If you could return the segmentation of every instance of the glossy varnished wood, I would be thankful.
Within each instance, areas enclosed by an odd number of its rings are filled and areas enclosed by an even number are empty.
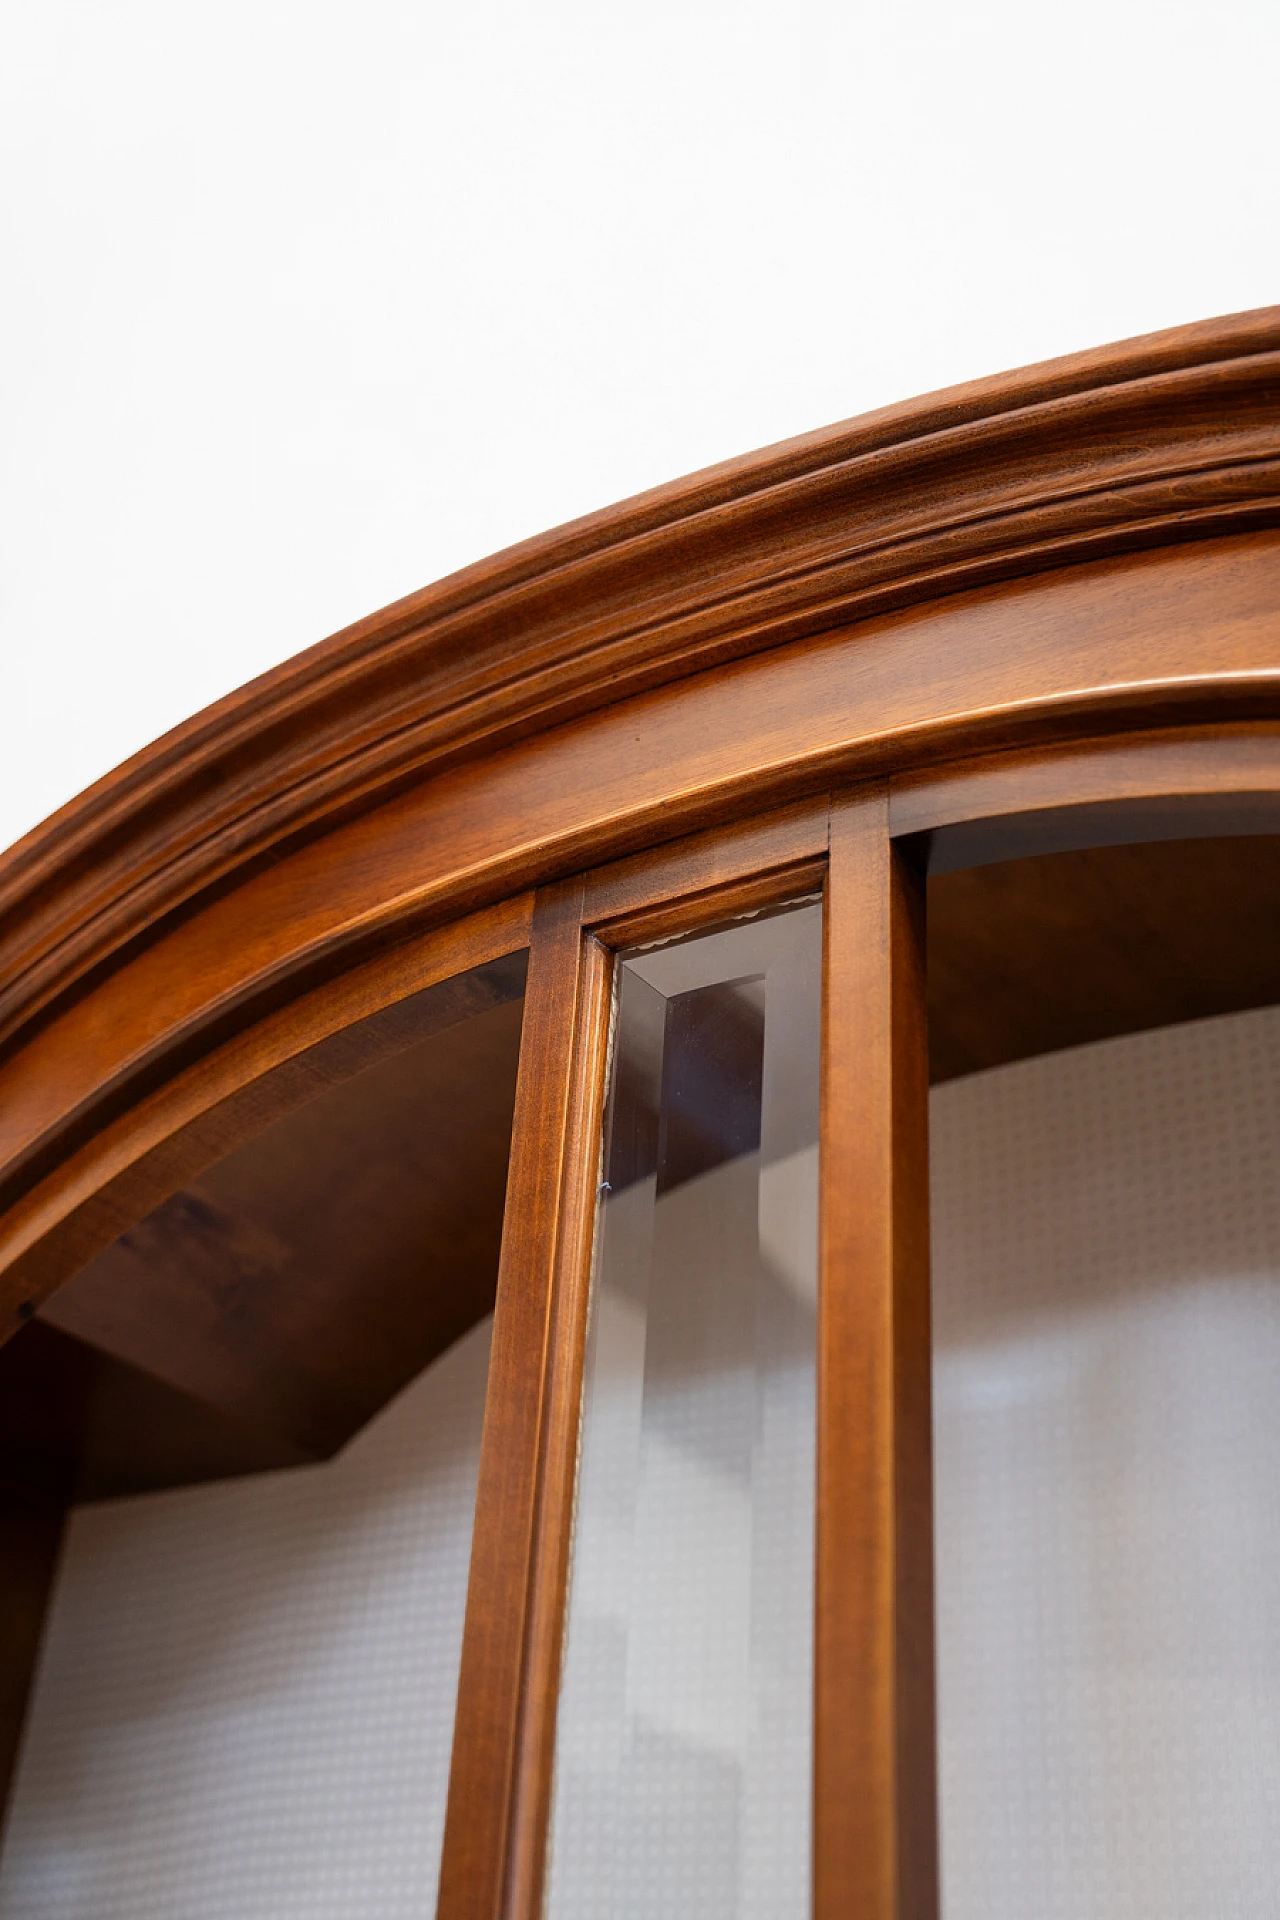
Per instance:
[[[850,621],[1099,554],[1276,524],[1280,494],[1277,395],[1280,314],[1270,309],[1171,330],[927,396],[729,462],[530,541],[402,601],[263,676],[156,743],[52,818],[0,860],[0,1035],[17,1032],[34,1012],[167,913],[301,836],[313,835],[400,784],[644,688]]]
[[[492,992],[475,982],[476,971],[517,953],[528,944],[533,899],[526,894],[433,932],[399,943],[363,965],[296,998],[179,1069],[71,1153],[52,1178],[0,1217],[0,1283],[9,1311],[0,1315],[0,1339],[7,1337],[29,1309],[182,1186],[267,1127],[404,1044],[399,1007],[429,989],[442,988],[433,1003],[442,1028],[494,1001]]]
[[[493,1303],[524,971],[518,951],[440,980],[442,968],[528,934],[527,912],[387,957],[335,991],[320,992],[204,1080],[194,1119],[57,1235],[36,1242],[16,1273],[29,1305],[84,1259],[98,1234],[110,1240],[0,1352],[0,1787],[12,1768],[68,1503],[290,1465],[327,1456]],[[129,1203],[212,1161],[134,1225],[122,1216]],[[270,1070],[235,1084],[252,1065]]]
[[[439,1920],[490,1920],[527,1913],[537,1879],[559,1647],[559,1625],[570,1516],[587,1293],[590,1224],[594,1208],[609,976],[604,949],[582,934],[583,890],[580,881],[547,890],[535,910],[477,1500],[438,1905]]]
[[[922,878],[889,840],[888,794],[883,787],[833,805],[827,893],[820,1256],[815,1686],[814,1920],[936,1920],[938,1910],[934,1697],[925,963]]]
[[[612,949],[646,944],[749,912],[820,888],[828,841],[828,800],[823,797],[662,845],[659,849],[598,869],[586,877],[584,919]]]
[[[1280,836],[1174,840],[1081,849],[942,873],[929,880],[929,1025],[931,1076],[935,1081],[1126,1033],[1280,1003]]]
[[[548,1390],[539,1471],[538,1502],[528,1594],[528,1628],[523,1671],[503,1912],[512,1920],[535,1920],[541,1905],[553,1777],[555,1731],[581,1424],[581,1405],[593,1241],[602,1166],[601,1143],[612,965],[606,948],[589,936],[582,946],[582,1010],[575,1039],[567,1144],[558,1205],[559,1227],[552,1292]]]
[[[1280,723],[1244,723],[1163,729],[984,756],[900,772],[890,781],[890,823],[893,836],[927,838],[926,857],[931,875],[998,861],[1068,850],[1197,836],[1216,837],[1280,832]]]
[[[818,1920],[933,1920],[936,1892],[932,1738],[924,995],[919,863],[934,869],[934,1027],[951,999],[950,1072],[988,1063],[1071,1031],[1070,991],[1090,980],[1134,1021],[1139,968],[1116,966],[1115,930],[1160,891],[1131,848],[1119,890],[1081,846],[1209,832],[1275,832],[1280,670],[1280,313],[1271,310],[1131,342],[890,409],[680,482],[486,562],[347,631],[201,715],[101,783],[0,860],[0,1338],[86,1261],[362,1067],[354,1022],[529,941],[531,888],[542,890],[513,1146],[441,1894],[445,1920],[535,1920],[546,1830],[605,1040],[607,948],[767,905],[816,882],[832,788],[860,790],[835,804],[829,880],[818,1522],[815,1910]],[[275,1445],[324,1449],[351,1423],[359,1344],[326,1337],[330,1423],[310,1426],[268,1373],[214,1397],[244,1420],[272,1412]],[[213,1323],[170,1334],[169,1382],[207,1390]],[[1033,860],[1011,886],[1009,861],[1031,855],[1075,860],[1078,947],[1059,937],[1062,900]],[[990,939],[1038,980],[1000,1020]],[[1147,973],[1146,1006],[1188,1007],[1207,947],[1174,984]],[[1266,923],[1235,928],[1240,977],[1268,942]],[[38,1593],[54,1539],[29,1530]],[[287,1333],[303,1289],[293,1273],[281,1293]],[[133,1334],[157,1331],[146,1305]]]
[[[448,982],[400,1008],[399,1046],[280,1118],[182,1187],[98,1254],[46,1302],[43,1318],[241,1424],[314,1458],[327,1458],[493,1305],[521,1023],[521,970],[513,962],[466,1002]]]
[[[305,966],[339,966],[357,944],[509,891],[867,774],[931,765],[985,748],[1206,718],[1263,717],[1280,697],[1280,533],[1225,539],[1061,571],[798,643],[624,702],[440,777],[279,861],[174,926],[29,1039],[5,1064],[0,1149],[10,1202],[113,1113],[236,1026],[260,1018],[264,996],[288,994]]]
[[[439,1914],[537,1920],[541,1908],[553,1771],[556,1712],[577,1462],[590,1258],[601,1162],[610,948],[701,930],[820,887],[829,829],[826,799],[704,835],[599,870],[545,892],[535,918],[495,1343],[489,1388]]]

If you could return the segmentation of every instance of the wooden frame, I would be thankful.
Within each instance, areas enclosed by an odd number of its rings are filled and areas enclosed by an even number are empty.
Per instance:
[[[939,1896],[934,1728],[927,1110],[923,880],[930,838],[954,826],[1013,835],[1019,851],[1152,831],[1151,807],[1164,830],[1268,819],[1280,772],[1269,730],[1182,732],[1047,754],[991,756],[923,781],[879,782],[688,840],[543,890],[532,937],[545,1009],[528,1026],[529,1077],[541,1090],[518,1108],[512,1199],[518,1210],[495,1331],[496,1374],[486,1441],[439,1913],[447,1920],[534,1920],[540,1914],[595,1200],[601,1142],[610,951],[706,927],[823,884],[826,902],[822,1272],[819,1362],[817,1637],[815,1651],[814,1920],[857,1912],[878,1920],[933,1920]],[[494,1630],[498,1596],[510,1614],[503,1635]]]
[[[513,1888],[530,1883],[538,1838],[529,1809],[547,1758],[543,1722],[550,1709],[544,1674],[555,1644],[571,1498],[565,1459],[572,1451],[577,1380],[580,1375],[591,1208],[591,1142],[599,1121],[608,970],[602,949],[582,937],[582,886],[569,884],[545,891],[535,912],[502,1255],[458,1697],[454,1757],[440,1881],[440,1912],[462,1916],[509,1910]]]
[[[18,1318],[191,1177],[320,1091],[358,1072],[376,1056],[375,1018],[425,989],[455,982],[470,970],[518,952],[529,943],[533,900],[527,895],[405,943],[300,996],[170,1079],[66,1160],[58,1186],[58,1204],[51,1221],[30,1206],[12,1209],[0,1227],[0,1249]],[[67,1459],[53,1478],[39,1461],[12,1486],[0,1476],[0,1549],[9,1575],[0,1605],[6,1630],[0,1640],[0,1822],[3,1815],[66,1513],[74,1492],[74,1459]]]
[[[911,400],[713,468],[529,541],[371,616],[219,702],[97,784],[3,857],[0,904],[7,949],[0,1034],[13,1034],[90,968],[212,885],[246,875],[266,852],[329,834],[343,814],[518,738],[720,663],[998,582],[1116,554],[1276,527],[1279,430],[1274,407],[1280,309],[1270,308],[1169,330]]]
[[[502,1270],[500,1281],[438,1910],[443,1920],[532,1920],[540,1911],[551,1792],[555,1719],[575,1482],[590,1262],[598,1189],[613,950],[649,939],[671,937],[804,892],[820,877],[828,837],[824,804],[697,838],[681,846],[543,890],[535,912]]]
[[[101,1247],[134,1224],[181,1183],[313,1092],[320,1051],[363,1020],[404,998],[529,945],[533,898],[525,895],[403,943],[294,999],[188,1064],[179,1057],[172,1075],[82,1142],[76,1139],[54,1178],[0,1218],[0,1258],[12,1311],[21,1319],[25,1305],[42,1299]],[[350,1057],[328,1068],[337,1075],[355,1071],[363,1060]]]
[[[439,1911],[449,1920],[533,1920],[540,1908],[614,949],[728,918],[827,881],[817,1605],[814,1908],[817,1919],[932,1920],[937,1900],[933,1759],[922,875],[1020,854],[1162,836],[1280,831],[1280,309],[1158,335],[895,408],[695,477],[503,555],[326,642],[152,747],[0,859],[0,1330],[10,1333],[66,1275],[188,1177],[301,1093],[300,1054],[417,987],[529,945],[530,969]]]
[[[440,1920],[534,1920],[540,1914],[588,1301],[588,1277],[601,1148],[610,951],[704,928],[826,884],[822,1270],[819,1369],[814,1916],[826,1920],[854,1911],[882,1920],[926,1920],[937,1908],[937,1850],[933,1753],[930,1408],[922,873],[891,845],[888,788],[882,783],[846,798],[716,833],[545,891],[537,907],[510,1201],[515,1214],[504,1252],[439,1907]]]
[[[1194,723],[1270,725],[1278,689],[1274,624],[1280,600],[1280,535],[1262,533],[1074,568],[798,643],[615,705],[444,774],[266,865],[250,865],[240,882],[155,925],[147,944],[123,947],[118,964],[35,1013],[9,1043],[0,1113],[0,1208],[53,1203],[67,1157],[156,1086],[293,998],[388,943],[527,889],[721,821],[741,819],[845,782],[938,768],[978,753]]]
[[[938,1897],[934,1693],[927,1067],[923,873],[890,837],[889,795],[882,785],[833,805],[827,905],[819,1352],[815,1694],[814,1913],[816,1920],[857,1913],[871,1920],[934,1920]]]

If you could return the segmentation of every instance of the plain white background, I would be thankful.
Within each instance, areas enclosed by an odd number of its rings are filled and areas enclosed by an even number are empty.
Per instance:
[[[1280,9],[1275,0],[1088,0],[1067,10],[999,0],[901,5],[646,0],[644,5],[298,0],[10,0],[0,13],[0,142],[3,152],[0,846],[187,713],[352,619],[504,544],[704,464],[913,393],[1050,355],[1276,299],[1280,225]]]

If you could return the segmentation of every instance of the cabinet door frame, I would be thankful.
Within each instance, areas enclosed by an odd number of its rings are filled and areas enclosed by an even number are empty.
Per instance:
[[[599,1189],[614,957],[620,949],[713,926],[817,890],[825,872],[829,810],[825,799],[710,832],[540,890],[535,901],[510,1168],[438,1905],[447,1920],[534,1916],[540,1911],[552,1788],[555,1724],[576,1477],[592,1251]]]
[[[927,1133],[922,874],[890,841],[888,785],[879,781],[840,798],[714,832],[541,891],[535,906],[521,1063],[438,1910],[442,1920],[534,1920],[541,1910],[595,1221],[599,1189],[613,954],[629,946],[699,931],[822,889],[825,895],[821,1259],[818,1346],[814,1914],[824,1920],[856,1910],[878,1920],[925,1919],[936,1903],[936,1812],[934,1807],[927,1213]]]
[[[529,978],[439,1910],[446,1920],[534,1920],[539,1912],[549,1810],[615,952],[702,929],[824,888],[826,921],[815,1685],[814,1913],[818,1920],[932,1920],[937,1904],[931,1539],[923,896],[925,871],[1071,847],[1194,834],[1275,831],[1280,822],[1280,728],[1263,719],[1019,747],[886,776],[710,828],[544,886],[428,932],[298,994],[191,1063],[175,1052],[169,1073],[75,1151],[4,1220],[11,1294],[27,1308],[129,1224],[290,1093],[290,1076],[303,1051],[371,1011],[465,967],[529,945]]]
[[[825,918],[816,1526],[813,1920],[936,1920],[938,1897],[929,1284],[925,881],[927,869],[1124,840],[1274,829],[1280,776],[1274,727],[1254,728],[1192,728],[987,755],[922,773],[906,772],[703,832],[541,889],[535,897],[526,1017],[438,1913],[442,1920],[538,1920],[542,1903],[608,1054],[614,954],[621,949],[704,929],[822,888]]]

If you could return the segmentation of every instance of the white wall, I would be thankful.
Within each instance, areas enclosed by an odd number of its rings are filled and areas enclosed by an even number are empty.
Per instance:
[[[1274,136],[1280,13],[1272,0],[1086,0],[1067,11],[1006,0],[869,6],[821,0],[656,0],[643,7],[416,0],[15,1],[0,18],[0,337],[4,430],[0,448],[0,846],[188,712],[344,623],[510,541],[716,459],[932,387],[1080,347],[1277,298],[1280,148]]]

